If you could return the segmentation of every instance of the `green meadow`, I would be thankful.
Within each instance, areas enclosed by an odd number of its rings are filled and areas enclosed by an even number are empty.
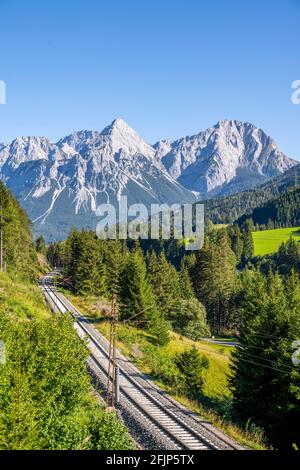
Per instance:
[[[300,227],[294,227],[290,228],[286,228],[269,230],[259,231],[252,232],[254,247],[255,256],[261,256],[273,253],[277,251],[282,242],[287,242],[291,236],[296,239],[300,242]]]

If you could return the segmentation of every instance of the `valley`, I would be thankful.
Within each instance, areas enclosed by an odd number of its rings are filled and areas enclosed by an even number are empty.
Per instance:
[[[28,417],[26,412],[14,435],[8,438],[9,424],[0,423],[0,443],[9,438],[11,447],[70,449],[129,449],[134,448],[157,449],[254,449],[287,448],[298,443],[293,426],[289,433],[277,435],[275,413],[288,425],[297,409],[286,415],[280,404],[282,390],[294,385],[299,373],[289,365],[289,338],[298,331],[297,308],[299,291],[300,247],[297,243],[300,219],[298,177],[300,166],[279,151],[272,140],[251,125],[232,121],[222,121],[204,133],[174,142],[163,141],[152,146],[143,141],[124,121],[117,119],[101,133],[82,131],[53,144],[47,139],[19,139],[1,149],[1,177],[17,198],[1,183],[2,232],[1,269],[8,272],[0,274],[0,310],[4,323],[0,324],[0,337],[9,342],[8,357],[12,357],[14,344],[9,335],[9,325],[20,322],[20,335],[44,335],[47,328],[54,331],[47,347],[56,351],[53,342],[61,330],[63,338],[54,358],[47,358],[42,384],[50,380],[49,366],[61,371],[71,365],[69,383],[64,396],[54,398],[62,407],[55,419],[63,422],[68,436],[72,420],[77,423],[73,436],[67,438],[57,429],[58,421],[48,422],[38,418],[44,409],[29,382],[37,380],[24,363],[22,375],[28,386],[22,399],[34,417],[29,432],[24,424]],[[188,252],[181,240],[117,240],[100,240],[94,231],[99,203],[118,204],[123,194],[128,195],[128,203],[196,203],[204,197],[205,211],[205,239],[202,249]],[[116,298],[116,307],[120,321],[117,328],[117,361],[124,378],[120,390],[120,409],[106,417],[100,397],[107,397],[107,358],[111,324],[110,301]],[[252,387],[270,373],[278,384],[263,420],[255,413],[257,404],[265,408],[268,389]],[[41,373],[37,355],[41,345],[33,341],[28,350],[28,362],[33,361],[33,374]],[[51,315],[36,289],[31,287],[41,275],[45,297],[56,314]],[[74,388],[82,399],[72,401],[72,406],[62,405]],[[60,278],[45,276],[45,272],[59,267]],[[280,307],[274,307],[273,288],[281,296]],[[156,398],[143,394],[145,376],[151,392]],[[24,207],[33,219],[35,243],[32,238],[30,221]],[[157,404],[157,396],[164,396],[166,410]],[[8,393],[24,393],[15,385],[11,385]],[[40,426],[49,428],[48,435],[33,430]],[[108,437],[103,438],[103,431],[114,422]],[[132,383],[132,369],[137,374],[139,383]],[[63,376],[60,371],[55,378],[58,388]],[[15,419],[12,411],[7,410],[8,423]],[[14,376],[17,370],[13,367],[3,373]],[[168,399],[177,411],[168,411]],[[253,307],[255,301],[254,319],[248,315]],[[260,335],[261,328],[268,333],[264,339]],[[60,347],[65,359],[59,362]],[[276,328],[282,324],[286,326],[280,333]],[[188,418],[190,412],[199,418]],[[249,404],[249,395],[256,405]],[[287,395],[290,404],[294,396]],[[51,413],[51,403],[45,402]]]

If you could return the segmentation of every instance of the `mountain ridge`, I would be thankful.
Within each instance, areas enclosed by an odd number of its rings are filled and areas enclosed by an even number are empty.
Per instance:
[[[13,192],[32,218],[37,234],[45,232],[46,238],[51,240],[67,236],[70,226],[94,228],[97,221],[96,210],[99,204],[110,203],[116,205],[121,195],[128,195],[128,204],[141,203],[148,205],[155,203],[179,203],[194,202],[197,194],[202,198],[214,197],[252,187],[282,173],[297,164],[278,149],[273,139],[251,124],[230,120],[219,121],[216,125],[198,134],[173,141],[162,140],[153,145],[146,142],[122,118],[118,118],[100,132],[83,130],[71,134],[54,143],[46,137],[20,137],[0,148],[0,177]]]

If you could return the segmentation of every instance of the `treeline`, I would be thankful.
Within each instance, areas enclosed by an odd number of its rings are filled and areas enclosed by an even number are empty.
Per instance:
[[[206,313],[204,305],[196,298],[188,270],[183,257],[179,270],[167,259],[163,249],[157,253],[153,250],[144,252],[138,241],[128,246],[123,241],[113,240],[99,240],[94,232],[73,230],[65,242],[53,244],[48,247],[48,259],[51,264],[62,267],[67,282],[78,293],[84,295],[97,295],[109,298],[113,292],[117,293],[120,310],[121,320],[127,320],[134,316],[134,324],[146,329],[156,337],[157,342],[164,344],[168,341],[168,329],[171,328],[194,339],[211,334],[206,321]]]
[[[244,215],[236,221],[240,225],[244,224],[247,218],[251,218],[253,223],[256,228],[261,230],[296,226],[300,225],[300,188],[295,188],[297,189],[290,190],[265,204],[255,208],[249,215]]]
[[[231,384],[233,399],[231,406],[226,412],[226,417],[241,423],[255,432],[264,432],[269,444],[277,448],[300,447],[297,427],[300,407],[300,372],[292,361],[292,342],[300,338],[300,318],[298,312],[300,297],[300,284],[298,275],[300,254],[298,245],[292,239],[280,249],[266,273],[260,265],[253,265],[253,245],[251,234],[252,226],[248,220],[241,229],[236,225],[219,229],[208,227],[203,248],[197,252],[182,255],[179,268],[167,259],[162,242],[158,251],[142,249],[140,242],[128,244],[117,240],[99,241],[94,233],[85,231],[73,231],[65,242],[48,246],[48,260],[62,266],[68,284],[77,292],[83,295],[102,295],[110,298],[113,291],[117,292],[121,319],[150,332],[157,346],[167,344],[169,328],[194,339],[214,333],[234,333],[240,342],[232,360]],[[184,367],[187,357],[179,358],[175,366],[185,373],[187,382],[193,383],[194,397],[201,395],[201,378],[204,365],[194,351],[191,355],[189,367]],[[243,262],[250,269],[237,270],[238,264]],[[167,380],[173,381],[172,374],[164,371]]]
[[[38,263],[31,232],[31,225],[26,213],[0,180],[0,229],[2,229],[3,237],[2,266],[4,272],[18,274],[35,279],[38,277],[39,271]]]
[[[276,198],[287,191],[294,189],[300,185],[300,165],[295,166],[283,174],[254,189],[217,199],[213,199],[205,201],[205,215],[206,219],[211,221],[216,224],[231,224],[244,215],[251,217],[252,210],[260,206],[264,205],[269,201]]]
[[[98,295],[109,298],[114,291],[118,294],[121,318],[126,319],[142,311],[146,312],[135,322],[140,326],[147,324],[161,341],[166,341],[166,333],[169,327],[193,339],[209,335],[210,331],[222,333],[236,329],[237,315],[236,306],[239,282],[236,268],[238,264],[247,262],[253,255],[253,245],[250,227],[246,224],[242,231],[238,226],[220,229],[210,228],[207,232],[203,248],[195,253],[186,251],[177,243],[166,243],[160,242],[153,245],[139,241],[126,243],[118,240],[99,240],[94,232],[73,230],[66,242],[51,244],[48,248],[48,259],[51,264],[62,268],[67,283],[78,293],[84,295]]]
[[[293,271],[300,274],[300,245],[297,239],[291,238],[285,243],[283,242],[280,246],[277,252],[268,255],[253,257],[248,265],[249,267],[253,267],[260,270],[264,274],[266,275],[270,272],[277,272],[281,275],[285,275],[289,274]]]

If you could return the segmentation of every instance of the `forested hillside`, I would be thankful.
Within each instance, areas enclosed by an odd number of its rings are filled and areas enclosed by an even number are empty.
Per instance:
[[[30,230],[29,220],[12,195],[0,184],[0,217],[2,214],[3,248],[3,264],[0,279],[0,450],[89,449],[127,449],[135,447],[126,430],[114,414],[106,414],[93,392],[91,381],[85,363],[88,356],[88,351],[77,335],[70,316],[52,316],[45,303],[42,294],[36,283],[38,276],[41,271]]]
[[[10,273],[19,274],[32,279],[37,278],[40,272],[37,257],[32,238],[30,222],[25,211],[21,208],[19,204],[0,180],[0,225],[3,235],[2,270]]]
[[[294,189],[300,185],[300,165],[297,165],[280,176],[277,177],[255,189],[239,193],[226,197],[218,199],[213,199],[205,201],[205,214],[206,220],[210,220],[214,223],[223,223],[227,224],[235,221],[244,214],[250,214],[253,209],[264,204],[268,201],[277,197],[289,189]]]
[[[123,320],[136,315],[135,324],[149,331],[161,345],[168,342],[168,329],[172,326],[174,330],[192,337],[199,337],[209,334],[209,329],[206,322],[206,312],[203,304],[199,302],[195,295],[187,269],[182,258],[180,267],[176,269],[168,260],[162,247],[156,254],[154,250],[143,252],[139,242],[131,243],[129,247],[121,241],[115,240],[100,241],[94,232],[73,230],[65,242],[50,245],[48,249],[48,260],[53,265],[62,266],[67,283],[72,287],[74,291],[83,295],[97,295],[110,298],[112,292],[116,292],[121,305],[120,313]],[[175,257],[169,253],[171,258]]]
[[[253,222],[254,226],[259,226],[260,229],[271,229],[275,228],[299,226],[300,224],[300,187],[289,190],[278,197],[260,206],[253,209],[248,215],[244,215],[236,221],[239,225],[243,224],[247,218],[251,218]]]

